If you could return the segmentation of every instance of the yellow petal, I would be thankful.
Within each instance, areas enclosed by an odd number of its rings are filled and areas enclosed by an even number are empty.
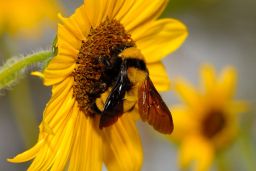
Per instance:
[[[201,78],[201,80],[202,88],[205,89],[206,94],[207,93],[211,92],[212,94],[213,89],[216,88],[217,81],[215,73],[214,67],[210,65],[203,65],[200,70]]]
[[[41,72],[37,71],[33,71],[32,73],[31,71],[31,75],[36,76],[42,79],[44,79],[44,74]]]
[[[57,38],[58,36],[57,45],[59,41],[60,42],[65,42],[70,46],[78,50],[80,49],[82,41],[81,43],[82,36],[81,38],[78,38],[78,35],[76,35],[78,31],[79,30],[71,30],[66,26],[62,24],[58,24],[58,29]],[[72,27],[72,24],[70,20],[69,22],[65,24],[67,25],[71,25]]]
[[[170,81],[166,70],[164,65],[160,62],[156,62],[158,63],[151,63],[147,65],[147,67],[149,71],[150,77],[155,86],[158,91],[165,91],[170,89]]]
[[[147,63],[151,63],[159,61],[170,53],[177,49],[184,41],[187,36],[187,30],[185,25],[178,21],[173,19],[162,19],[151,23],[144,26],[132,33],[132,36],[136,43],[139,49],[141,49],[142,53],[145,57],[145,59]]]
[[[110,127],[106,128],[103,129],[104,133],[104,161],[109,171],[115,171],[119,170],[126,171],[137,171],[141,170],[142,160],[143,157],[141,144],[140,137],[137,130],[134,119],[128,114],[124,114],[115,124]]]
[[[183,101],[191,107],[195,108],[200,108],[202,106],[200,100],[200,96],[196,90],[195,91],[194,87],[185,81],[181,79],[177,79],[175,83],[175,89]]]
[[[43,115],[43,120],[46,125],[47,123],[47,127],[52,128],[53,132],[64,122],[70,117],[68,115],[71,109],[74,108],[75,100],[73,97],[73,93],[72,89],[73,81],[72,81],[68,79],[58,85],[55,85],[52,90],[52,96],[50,101],[48,102]]]
[[[71,150],[72,149],[74,145],[73,143],[75,138],[77,128],[78,118],[79,120],[78,116],[77,118],[78,112],[77,108],[72,111],[73,118],[72,116],[66,124],[61,125],[65,127],[65,132],[61,134],[62,138],[63,138],[57,148],[58,151],[55,156],[53,166],[52,164],[51,170],[53,171],[64,170],[65,166],[67,165]],[[74,107],[78,108],[77,106]]]
[[[90,30],[91,26],[91,24],[87,15],[86,16],[85,6],[83,5],[81,6],[80,7],[76,9],[75,13],[70,17],[71,23],[73,23],[74,24],[76,29],[78,29],[78,31],[81,37],[77,39],[81,39],[84,40],[87,36]],[[72,25],[69,25],[69,27],[72,27]]]
[[[173,140],[179,141],[183,141],[187,136],[192,134],[195,132],[199,132],[200,130],[199,131],[200,126],[198,122],[195,118],[193,114],[193,111],[189,110],[190,109],[184,106],[176,106],[178,105],[171,107],[170,110],[172,114],[173,119],[174,127],[173,133],[168,137],[171,138]]]
[[[67,79],[60,84],[53,86],[52,91],[52,96],[50,100],[47,104],[43,115],[43,120],[39,127],[40,127],[40,134],[39,136],[41,139],[45,137],[43,133],[52,134],[54,134],[57,130],[62,124],[64,122],[66,122],[69,116],[68,114],[72,109],[76,100],[73,97],[72,87],[73,83],[70,79]]]
[[[0,28],[1,34],[3,30],[7,33],[9,33],[13,36],[17,36],[16,34],[19,32],[23,34],[25,33],[27,37],[28,36],[38,36],[38,35],[42,29],[42,22],[46,21],[48,25],[52,24],[51,20],[56,20],[56,14],[58,10],[61,10],[61,8],[57,2],[56,0],[46,0],[42,1],[26,0],[19,1],[21,0],[13,0],[9,1],[1,1],[0,4],[0,23],[1,27]],[[8,10],[11,9],[13,10]]]
[[[72,96],[73,94],[69,92],[69,94],[67,94],[67,96],[64,101],[60,101],[55,107],[57,109],[51,110],[49,109],[55,105],[50,103],[48,107],[46,109],[44,113],[44,124],[47,124],[47,127],[52,128],[53,133],[55,133],[63,123],[64,122],[70,117],[69,114],[70,110],[75,107],[74,105],[75,101]]]
[[[123,17],[127,15],[127,14],[138,0],[111,0],[113,5],[112,4],[112,10],[108,10],[113,12],[110,13],[111,18],[115,18],[119,20],[119,21],[122,20]],[[113,8],[113,6],[114,6],[116,7]]]
[[[44,83],[49,86],[58,83],[62,81],[67,77],[70,76],[74,69],[76,65],[75,64],[75,60],[80,48],[82,40],[84,37],[79,28],[72,19],[74,15],[67,19],[61,16],[59,16],[63,23],[58,25],[58,38],[57,45],[59,50],[58,51],[58,55],[53,58],[48,65],[44,72],[45,78]]]
[[[236,78],[237,76],[235,68],[231,67],[228,67],[223,70],[221,77],[219,81],[218,88],[217,86],[219,95],[221,95],[221,98],[224,102],[231,99],[234,95],[236,86]]]
[[[66,114],[70,116],[65,118],[65,122],[64,123],[63,121],[61,126],[57,131],[56,129],[55,134],[48,134],[44,132],[41,131],[39,137],[39,141],[34,147],[27,151],[19,155],[15,158],[9,161],[16,162],[23,162],[29,160],[34,159],[28,170],[32,171],[37,170],[49,170],[51,167],[51,170],[63,170],[65,167],[67,163],[68,158],[70,154],[71,147],[73,146],[73,142],[75,130],[73,129],[77,120],[78,108],[76,105],[72,110]]]
[[[53,97],[57,96],[56,97],[61,95],[64,90],[68,91],[72,88],[74,81],[73,77],[68,77],[68,78],[64,80],[60,83],[52,86],[52,91],[51,89],[52,94],[52,98]],[[63,94],[65,94],[64,92]],[[67,89],[69,90],[66,90]]]
[[[227,109],[229,113],[236,113],[238,114],[249,111],[250,106],[248,102],[246,101],[238,100],[240,101],[236,100],[235,101],[231,101],[228,106],[228,109]]]
[[[69,38],[72,37],[73,37],[72,39],[79,41],[81,41],[85,39],[85,36],[83,32],[82,31],[83,28],[78,27],[80,26],[74,19],[76,18],[82,22],[85,19],[78,15],[78,12],[83,10],[83,6],[81,6],[81,7],[77,9],[75,13],[70,17],[69,18],[65,18],[61,15],[59,14],[58,16],[61,21],[61,23],[64,23],[58,25],[58,30],[61,32],[57,32],[59,33],[58,36],[62,35],[63,36],[61,31],[63,31],[63,32],[68,34]],[[76,49],[80,47],[75,46],[73,47],[77,47]],[[79,44],[80,43],[76,44],[79,45]]]
[[[190,166],[193,164],[195,164],[191,166],[194,166],[192,170],[203,171],[208,171],[211,165],[214,158],[214,150],[211,144],[199,136],[195,136],[197,135],[189,137],[186,139],[185,139],[181,145],[179,160],[180,160],[180,164],[182,168],[186,168]]]
[[[62,123],[62,125],[58,131],[56,131],[54,135],[49,135],[45,137],[46,144],[45,142],[45,144],[40,150],[33,161],[28,170],[34,171],[35,170],[47,170],[53,167],[52,170],[63,170],[65,166],[67,163],[68,158],[70,154],[71,148],[73,145],[73,138],[75,131],[74,129],[73,129],[76,124],[78,111],[78,107],[76,105],[67,115],[71,116],[70,117],[65,119],[67,120],[66,121]]]
[[[53,59],[52,59],[47,67],[48,70],[62,70],[68,68],[74,64],[75,63],[75,59],[70,56],[62,55],[64,56],[60,55],[55,56]]]
[[[43,144],[44,144],[44,140],[40,140],[35,146],[28,150],[16,156],[12,159],[6,159],[10,162],[17,163],[25,162],[30,160],[33,159],[40,150]]]
[[[131,7],[129,11],[127,11],[126,15],[119,13],[117,17],[116,18],[121,21],[121,22],[125,27],[125,29],[129,32],[131,32],[139,27],[142,27],[145,23],[150,22],[157,18],[162,12],[165,7],[166,7],[167,1],[168,0],[146,0],[148,1],[140,0],[136,0],[134,4]],[[123,6],[123,8],[127,8],[131,6]]]
[[[70,164],[68,170],[73,171],[100,171],[102,170],[102,166],[103,160],[102,155],[103,151],[102,146],[102,137],[95,122],[93,118],[85,116],[85,114],[81,112],[79,114],[78,122],[76,126],[75,135],[75,139],[70,160]]]
[[[64,80],[68,78],[68,77],[72,77],[71,75],[74,70],[76,66],[75,62],[74,64],[73,64],[66,68],[58,69],[51,67],[47,67],[44,71],[44,73],[43,73],[45,77],[44,81],[44,85],[49,86],[59,83]],[[49,66],[53,65],[51,63],[50,62]],[[53,64],[54,65],[56,66],[57,65]]]
[[[105,1],[107,0],[85,0],[84,3],[86,15],[87,15],[91,25],[94,27],[95,27],[101,23],[103,21],[104,21],[107,15],[108,5],[112,2],[108,2],[110,1],[114,1],[112,0]],[[97,12],[94,10],[97,9]]]
[[[107,7],[107,12],[108,16],[112,19],[116,18],[116,15],[121,11],[124,6],[124,4],[125,4],[127,0],[109,0],[108,9]]]
[[[58,56],[65,56],[67,58],[71,57],[72,58],[75,60],[76,59],[79,52],[79,50],[74,48],[74,47],[69,45],[68,43],[64,42],[59,42],[57,43],[58,51]],[[73,59],[68,59],[69,61]]]
[[[70,30],[67,25],[74,25],[71,21],[73,20],[69,19],[65,19],[62,17],[63,22],[65,25],[58,24],[58,40],[57,44],[58,48],[58,55],[53,58],[50,62],[47,67],[44,71],[45,78],[44,82],[46,86],[52,85],[58,83],[62,81],[67,77],[70,76],[74,69],[76,65],[75,64],[75,60],[80,48],[81,44],[81,40],[76,38],[76,37],[81,36],[81,33],[79,34],[78,35],[79,29],[75,30]]]

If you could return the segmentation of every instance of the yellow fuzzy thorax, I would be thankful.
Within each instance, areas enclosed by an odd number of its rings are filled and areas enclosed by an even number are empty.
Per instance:
[[[122,50],[124,51],[120,53],[119,56],[120,57],[124,59],[125,58],[134,58],[144,60],[144,56],[142,55],[140,50],[139,49],[135,47],[130,47],[132,48],[128,48],[124,50]]]

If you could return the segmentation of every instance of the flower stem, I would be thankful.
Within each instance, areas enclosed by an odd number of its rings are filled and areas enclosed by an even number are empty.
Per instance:
[[[13,60],[14,61],[13,64],[12,64],[8,66],[4,66],[0,71],[0,89],[5,87],[9,85],[12,81],[16,81],[14,80],[19,78],[15,78],[20,71],[28,66],[29,66],[32,64],[44,61],[48,59],[48,58],[52,56],[52,52],[47,51],[43,51],[38,53],[30,55],[29,55],[21,59]]]
[[[256,161],[255,148],[253,140],[253,124],[254,118],[253,120],[254,115],[249,113],[248,112],[245,122],[247,124],[243,124],[243,126],[240,132],[240,137],[239,141],[240,149],[242,155],[246,166],[248,171],[252,171],[255,170],[256,166],[255,161]]]
[[[219,171],[223,171],[232,170],[231,167],[231,166],[228,159],[227,158],[225,153],[224,152],[224,151],[220,152],[219,151],[217,158],[216,157],[217,170]]]

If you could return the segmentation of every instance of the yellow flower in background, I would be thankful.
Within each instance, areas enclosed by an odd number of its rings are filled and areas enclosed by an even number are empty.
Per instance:
[[[38,28],[40,31],[40,23],[43,21],[56,20],[57,18],[57,13],[59,10],[59,6],[56,0],[12,0],[4,1],[6,0],[1,0],[0,3],[0,35],[4,32],[11,33],[9,34],[14,34],[18,32],[30,33],[32,29],[34,32],[38,32]]]
[[[171,19],[157,19],[167,4],[167,0],[89,0],[85,0],[83,5],[79,7],[71,17],[67,18],[60,16],[61,24],[58,25],[57,44],[57,54],[51,61],[43,73],[44,83],[47,86],[52,86],[52,96],[45,109],[42,123],[40,125],[40,134],[37,144],[29,150],[8,161],[15,162],[23,162],[34,159],[29,170],[63,170],[67,167],[70,170],[100,171],[104,162],[108,170],[136,171],[141,169],[143,155],[139,136],[132,113],[136,113],[136,109],[130,108],[127,112],[133,111],[129,114],[123,114],[114,124],[107,128],[99,129],[99,116],[94,114],[96,109],[101,110],[105,100],[108,86],[107,80],[114,74],[117,74],[115,70],[110,70],[112,74],[108,75],[107,71],[102,70],[101,65],[108,66],[112,62],[113,56],[118,55],[122,50],[126,54],[125,48],[136,47],[137,50],[131,52],[144,57],[152,81],[158,90],[169,90],[169,80],[161,59],[178,48],[187,36],[187,31],[185,26],[177,20]],[[103,75],[106,80],[103,85],[101,81]],[[97,104],[93,107],[95,100]],[[98,98],[100,94],[102,98]],[[131,99],[135,97],[128,97]]]
[[[217,152],[224,149],[226,147],[233,141],[237,133],[239,113],[244,112],[246,108],[245,102],[234,100],[236,80],[236,70],[232,67],[226,67],[222,72],[221,76],[217,78],[214,68],[209,65],[204,65],[201,69],[201,80],[202,88],[201,90],[197,90],[183,80],[179,79],[175,84],[178,95],[182,98],[184,104],[175,106],[172,109],[173,119],[175,126],[172,136],[172,140],[174,140],[180,144],[179,155],[180,164],[182,168],[188,167],[192,164],[194,164],[194,170],[200,171],[204,171],[209,169]]]

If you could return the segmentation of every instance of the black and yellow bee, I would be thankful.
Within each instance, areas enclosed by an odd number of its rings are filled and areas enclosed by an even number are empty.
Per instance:
[[[156,130],[162,133],[166,134],[170,134],[173,130],[173,123],[171,113],[151,81],[148,70],[145,63],[144,58],[141,53],[137,48],[133,47],[123,49],[119,49],[119,53],[117,58],[113,61],[107,61],[109,60],[101,61],[107,66],[113,67],[116,63],[114,77],[110,78],[111,82],[113,82],[111,89],[104,103],[104,108],[99,112],[101,116],[99,126],[100,128],[107,127],[115,123],[122,114],[128,110],[131,110],[137,105],[140,116],[142,120],[149,123]]]

